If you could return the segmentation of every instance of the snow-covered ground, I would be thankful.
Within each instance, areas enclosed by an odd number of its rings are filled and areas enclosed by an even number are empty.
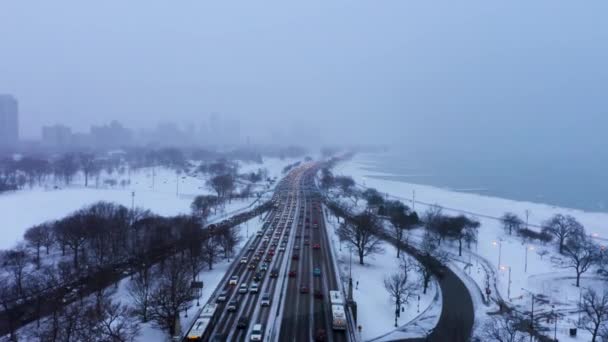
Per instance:
[[[396,196],[412,206],[411,200],[414,190],[416,198],[415,211],[424,212],[428,207],[420,202],[443,206],[445,214],[458,214],[460,210],[481,222],[477,244],[470,250],[463,251],[463,256],[453,261],[451,267],[461,267],[460,274],[478,286],[476,291],[482,291],[489,283],[493,298],[501,297],[523,313],[529,314],[531,306],[531,293],[548,296],[543,300],[536,300],[535,305],[535,316],[555,309],[564,316],[558,320],[557,334],[560,341],[587,341],[591,338],[586,332],[579,330],[578,339],[567,337],[567,330],[574,327],[578,317],[576,309],[580,294],[580,289],[575,287],[574,270],[557,268],[551,258],[559,257],[554,244],[546,245],[535,243],[523,244],[519,238],[507,234],[503,229],[500,221],[492,218],[501,216],[506,212],[512,212],[525,219],[528,210],[530,224],[539,225],[545,220],[558,213],[572,215],[586,227],[587,233],[592,234],[599,244],[603,244],[608,236],[608,214],[585,211],[529,202],[521,202],[505,199],[452,191],[429,186],[373,178],[380,173],[371,172],[364,169],[368,165],[365,155],[359,155],[352,160],[338,165],[333,173],[352,176],[357,183],[374,188],[381,192]],[[593,270],[589,270],[581,278],[581,287],[598,288],[600,280]],[[482,314],[497,309],[491,306],[477,307],[476,328],[488,317]],[[554,325],[543,319],[543,326],[553,332]],[[457,255],[456,246],[447,246],[448,250]],[[550,253],[541,257],[542,250]],[[511,283],[509,287],[509,272]]]
[[[66,187],[51,180],[47,182],[46,186],[0,194],[0,211],[2,235],[0,242],[0,250],[10,248],[23,239],[23,233],[32,226],[51,220],[59,219],[83,207],[99,201],[110,201],[129,207],[133,206],[148,209],[157,214],[165,216],[189,213],[192,200],[198,195],[212,193],[205,183],[207,179],[201,175],[177,173],[173,170],[162,168],[146,168],[135,172],[119,174],[115,172],[111,175],[103,173],[98,185],[95,179],[89,179],[89,186],[84,188],[84,176],[78,175],[71,186]],[[267,168],[269,177],[281,177],[283,167],[295,161],[291,159],[266,158],[263,164],[249,163],[240,165],[239,173],[255,171],[259,168]],[[117,185],[113,187],[104,184],[104,179],[115,179],[119,185],[122,180],[130,180],[129,184],[124,187]],[[226,210],[228,212],[235,208],[245,206],[255,198],[244,201],[233,201]]]
[[[384,253],[372,255],[365,258],[365,265],[359,265],[357,256],[353,253],[352,258],[346,243],[341,246],[335,231],[338,224],[334,217],[328,216],[327,221],[327,226],[334,253],[337,257],[338,264],[344,288],[348,288],[348,275],[352,272],[354,290],[352,295],[357,303],[357,324],[362,327],[361,338],[366,341],[380,341],[411,337],[422,337],[435,326],[441,312],[441,291],[434,279],[430,284],[426,294],[422,294],[422,289],[418,286],[419,290],[412,295],[407,304],[401,306],[404,308],[395,328],[395,306],[384,286],[385,276],[404,271],[400,266],[400,260],[396,256],[396,248],[387,243],[383,243]],[[413,284],[419,284],[421,279],[413,267],[408,275]],[[410,258],[410,263],[416,263],[415,259]]]

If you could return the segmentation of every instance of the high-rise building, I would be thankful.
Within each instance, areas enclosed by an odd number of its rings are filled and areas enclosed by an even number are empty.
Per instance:
[[[17,145],[19,138],[18,106],[18,102],[13,96],[0,94],[0,148],[5,147],[13,148]]]
[[[47,147],[59,147],[64,148],[69,146],[74,143],[73,135],[71,130],[69,127],[61,125],[55,125],[53,126],[44,126],[42,129],[42,143]]]

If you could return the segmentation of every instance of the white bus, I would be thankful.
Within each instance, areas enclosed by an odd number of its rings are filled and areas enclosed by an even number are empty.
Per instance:
[[[209,338],[214,325],[217,318],[216,316],[218,304],[206,304],[200,314],[195,323],[191,328],[187,336],[187,341],[207,341]]]
[[[346,316],[344,304],[344,299],[342,293],[339,291],[329,291],[331,307],[332,319],[332,328],[335,330],[346,330]]]

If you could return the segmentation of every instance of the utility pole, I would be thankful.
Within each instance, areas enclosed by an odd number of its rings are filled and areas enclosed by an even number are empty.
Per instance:
[[[416,195],[416,191],[414,190],[416,189],[412,190],[413,195],[412,196],[412,211],[415,211]]]

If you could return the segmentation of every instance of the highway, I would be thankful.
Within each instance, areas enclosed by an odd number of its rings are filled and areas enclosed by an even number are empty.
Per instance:
[[[314,189],[314,176],[318,168],[317,164],[309,163],[292,170],[277,186],[273,199],[275,205],[266,218],[261,230],[249,240],[219,285],[208,304],[218,304],[206,338],[211,341],[249,341],[254,325],[262,323],[263,341],[345,341],[349,338],[345,331],[333,330],[328,291],[340,289],[323,218],[321,199]],[[259,287],[257,293],[250,290],[254,283]],[[269,305],[261,306],[264,296]]]

